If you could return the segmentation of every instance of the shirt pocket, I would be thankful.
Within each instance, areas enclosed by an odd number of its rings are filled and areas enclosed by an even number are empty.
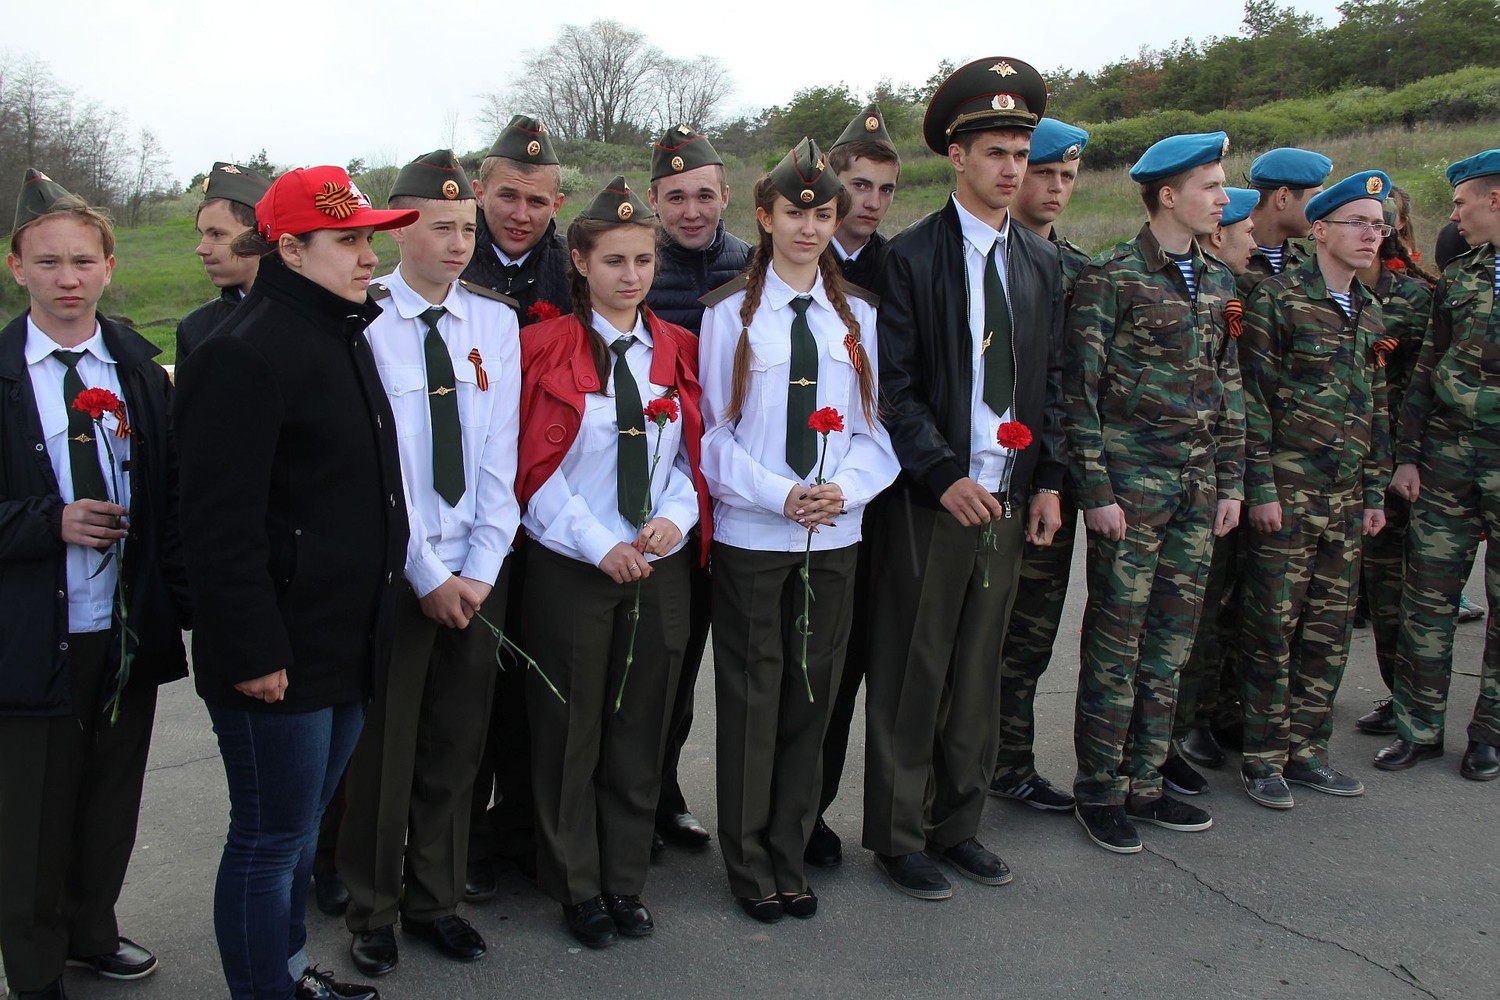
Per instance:
[[[573,445],[573,450],[582,455],[597,456],[613,465],[617,461],[619,434],[615,396],[598,393],[587,393],[584,398],[584,412],[578,436]]]
[[[1159,361],[1179,363],[1185,360],[1192,337],[1192,307],[1186,302],[1161,302],[1135,305],[1130,308],[1124,328],[1125,342],[1119,345],[1141,362],[1148,365]]]
[[[491,394],[487,391],[481,391],[478,384],[477,374],[472,363],[465,360],[461,362],[455,362],[455,374],[460,422],[466,426],[483,426],[488,423],[491,410]]]
[[[789,339],[752,345],[749,363],[749,383],[746,394],[747,401],[758,400],[763,407],[784,410],[786,406],[790,371],[791,347]]]
[[[843,342],[829,345],[820,367],[819,405],[823,407],[835,407],[846,419],[853,410],[859,406],[858,385],[858,375]]]
[[[430,423],[427,397],[425,368],[421,365],[383,365],[378,368],[379,376],[385,388],[396,423],[398,437],[407,438],[427,433]]]

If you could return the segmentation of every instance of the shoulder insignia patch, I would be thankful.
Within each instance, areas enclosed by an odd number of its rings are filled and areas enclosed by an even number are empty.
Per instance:
[[[857,298],[876,308],[880,306],[880,296],[869,290],[846,280],[843,284],[843,290],[848,297]]]
[[[512,298],[480,284],[460,278],[459,284],[464,290],[476,295],[499,302],[513,309],[519,309],[519,303]]]
[[[388,298],[391,294],[389,287],[383,284],[377,283],[371,283],[368,287],[368,293],[371,299],[378,301]]]
[[[748,277],[743,274],[726,283],[700,297],[698,301],[703,305],[710,308],[726,300],[735,293],[744,289],[748,283]]]

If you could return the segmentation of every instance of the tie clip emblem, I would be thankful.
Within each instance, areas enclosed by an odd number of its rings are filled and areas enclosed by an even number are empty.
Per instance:
[[[791,385],[803,387],[813,386],[817,384],[815,380],[809,380],[804,377],[788,383]]]
[[[981,351],[983,353],[987,351],[992,341],[993,336],[993,332],[987,332],[982,344]]]
[[[77,443],[85,444],[93,442],[95,439],[88,434],[80,433],[78,436],[68,439]]]
[[[445,396],[456,391],[456,387],[444,386],[439,386],[439,387],[430,391],[429,395]]]
[[[646,434],[645,429],[634,427],[629,428],[621,429],[619,433],[622,435],[636,436]]]

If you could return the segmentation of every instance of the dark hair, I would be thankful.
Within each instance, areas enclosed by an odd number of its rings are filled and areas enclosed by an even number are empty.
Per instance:
[[[770,234],[761,225],[760,238],[747,265],[745,294],[740,310],[742,329],[734,352],[730,400],[725,410],[723,419],[734,422],[742,412],[748,391],[750,351],[748,329],[760,304],[766,273],[773,257],[773,242]],[[859,382],[862,408],[867,421],[873,423],[877,399],[868,355],[861,340],[861,329],[850,308],[845,294],[841,266],[830,245],[824,249],[818,261],[825,293],[851,336]],[[771,214],[780,195],[768,175],[763,175],[755,185],[753,199],[756,208]],[[842,219],[849,211],[853,199],[845,189],[841,189],[833,202],[837,218]]]
[[[1296,187],[1288,185],[1280,185],[1272,187],[1258,187],[1259,196],[1256,207],[1257,210],[1265,206],[1277,192],[1284,187],[1301,202],[1311,188],[1305,187]]]
[[[225,198],[211,198],[203,201],[195,211],[195,225],[204,208],[212,204],[222,204],[228,207],[230,214],[239,224],[252,229],[256,226],[255,208],[233,200]]]
[[[1389,237],[1382,239],[1377,256],[1383,261],[1400,260],[1406,272],[1432,285],[1436,284],[1437,276],[1421,267],[1411,254],[1413,243],[1413,225],[1410,212],[1411,203],[1409,193],[1404,189],[1392,184],[1390,198],[1397,203],[1397,210],[1403,220],[1403,225]]]
[[[572,250],[585,257],[592,252],[603,234],[623,226],[637,226],[652,233],[655,241],[655,221],[649,216],[625,222],[618,222],[578,216],[572,221],[567,232],[567,243],[570,252],[567,273],[570,300],[574,316],[584,328],[599,382],[598,394],[604,394],[610,367],[610,350],[603,338],[593,327],[591,296],[587,278],[577,270],[572,258]]]
[[[106,258],[112,256],[115,248],[115,240],[112,223],[106,211],[89,205],[81,197],[69,195],[65,198],[61,198],[46,212],[26,222],[12,234],[10,241],[10,252],[18,257],[22,255],[22,234],[38,222],[58,216],[68,216],[91,225],[100,233],[103,254]]]
[[[1163,178],[1147,182],[1139,183],[1140,195],[1149,214],[1156,214],[1160,209],[1160,190],[1165,187],[1171,187],[1175,190],[1182,190],[1188,179],[1199,167],[1195,166]]]
[[[262,236],[258,228],[252,225],[252,227],[234,238],[229,245],[230,252],[237,257],[254,257],[263,258],[277,252],[279,248],[279,241],[274,243]],[[304,246],[310,241],[311,232],[293,235],[293,239]]]
[[[859,158],[864,158],[877,163],[894,163],[898,169],[898,177],[901,164],[898,152],[890,143],[879,140],[861,140],[834,147],[828,154],[828,164],[835,173],[842,175]]]
[[[996,126],[998,127],[960,131],[950,137],[950,142],[958,144],[965,153],[970,152],[975,141],[982,135],[991,132],[1012,133],[1019,133],[1029,138],[1033,133],[1032,129],[1014,125]]]

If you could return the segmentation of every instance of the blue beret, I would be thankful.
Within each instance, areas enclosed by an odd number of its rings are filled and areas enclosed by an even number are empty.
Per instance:
[[[1151,146],[1132,167],[1129,175],[1132,181],[1146,183],[1173,176],[1193,168],[1221,160],[1229,148],[1229,138],[1224,131],[1208,133],[1175,135],[1161,140]]]
[[[1383,172],[1377,170],[1360,172],[1349,176],[1328,187],[1319,194],[1308,201],[1306,208],[1306,216],[1310,223],[1325,217],[1338,208],[1350,202],[1363,199],[1373,199],[1383,203],[1388,196],[1391,186],[1390,178]]]
[[[1454,163],[1448,167],[1446,174],[1448,182],[1455,187],[1464,181],[1474,178],[1500,174],[1500,148],[1483,151],[1476,155]]]
[[[1284,186],[1295,188],[1311,188],[1324,184],[1332,169],[1332,160],[1322,154],[1299,148],[1284,147],[1271,150],[1258,156],[1252,163],[1249,178],[1250,185],[1257,188],[1278,188]]]
[[[1223,210],[1220,221],[1221,226],[1229,226],[1243,221],[1250,217],[1260,198],[1259,192],[1253,189],[1232,187],[1226,187],[1225,192],[1229,199],[1229,203]]]
[[[1055,119],[1043,117],[1038,123],[1032,134],[1029,162],[1033,164],[1046,164],[1077,161],[1089,140],[1089,133],[1082,129]]]

